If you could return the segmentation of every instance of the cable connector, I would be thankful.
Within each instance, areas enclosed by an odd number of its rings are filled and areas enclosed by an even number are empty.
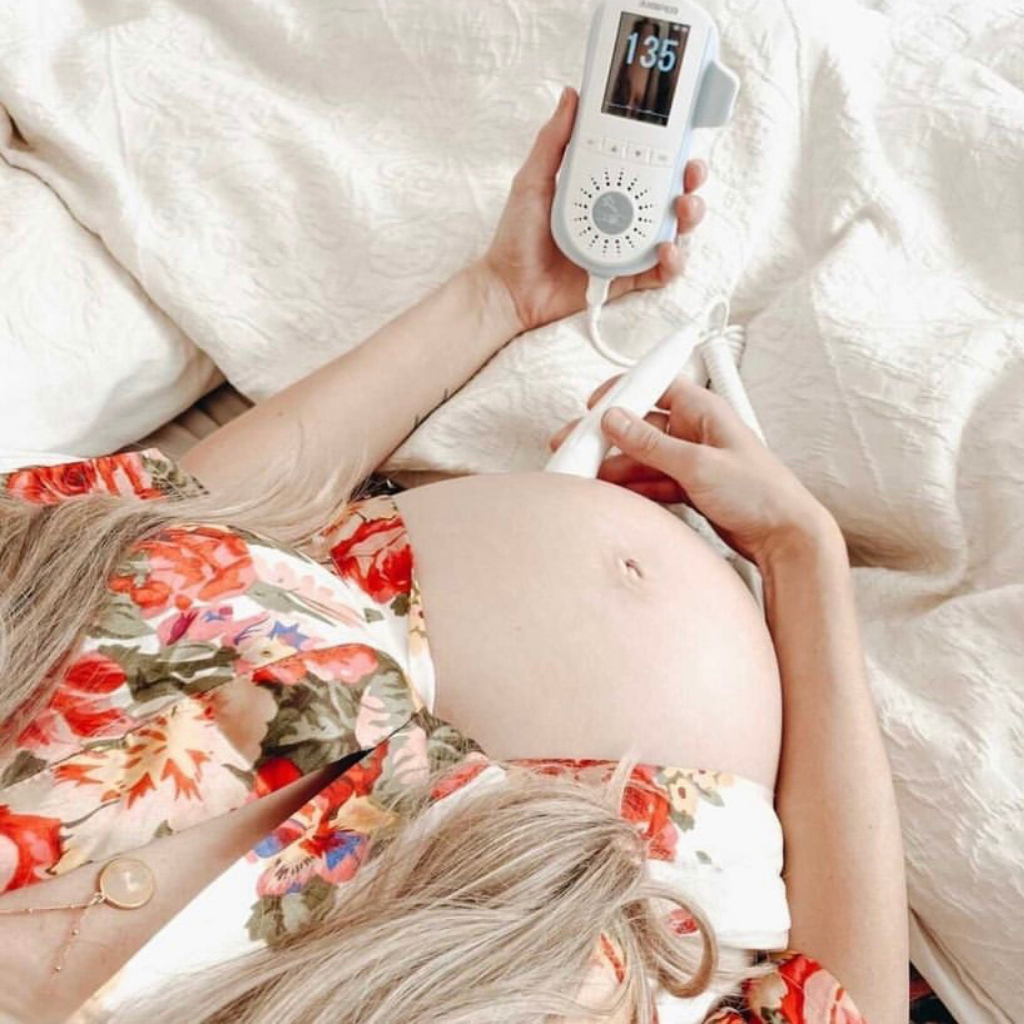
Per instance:
[[[603,278],[590,273],[586,293],[588,335],[595,350],[606,359],[616,365],[627,368],[632,367],[638,361],[623,356],[607,346],[601,337],[598,324],[602,307],[607,300],[612,278]]]

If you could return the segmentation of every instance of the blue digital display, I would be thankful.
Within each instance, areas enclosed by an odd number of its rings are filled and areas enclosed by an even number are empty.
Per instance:
[[[602,112],[631,119],[666,126],[668,122],[690,26],[624,11],[621,16],[604,95]]]

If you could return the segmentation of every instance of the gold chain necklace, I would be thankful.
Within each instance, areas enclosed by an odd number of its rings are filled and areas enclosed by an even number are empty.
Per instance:
[[[96,890],[86,902],[52,906],[0,909],[0,915],[30,914],[66,910],[81,910],[59,952],[51,972],[60,973],[63,969],[68,951],[80,932],[81,926],[88,909],[101,903],[120,909],[138,909],[151,901],[156,889],[155,877],[150,867],[141,860],[128,857],[118,857],[107,863],[99,873],[96,884]]]

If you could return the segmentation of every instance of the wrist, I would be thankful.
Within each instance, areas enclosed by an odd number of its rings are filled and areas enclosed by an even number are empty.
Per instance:
[[[515,302],[504,280],[482,256],[469,264],[461,272],[465,277],[481,319],[481,324],[488,336],[496,340],[495,348],[499,348],[525,329],[520,320]]]
[[[776,531],[756,560],[759,569],[763,576],[769,576],[793,567],[806,568],[814,563],[831,560],[840,560],[849,567],[845,540],[835,520],[824,506],[817,505],[806,514],[787,526]]]

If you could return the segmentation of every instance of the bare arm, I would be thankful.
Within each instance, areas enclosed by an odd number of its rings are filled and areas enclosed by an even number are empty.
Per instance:
[[[314,447],[318,464],[350,470],[352,480],[361,479],[378,466],[431,411],[457,389],[520,329],[509,291],[481,261],[469,265],[417,304],[385,325],[365,342],[243,414],[196,445],[179,461],[213,490],[255,476],[265,461],[265,453],[295,444],[297,424]]]
[[[574,122],[579,94],[568,88],[553,115],[538,131],[530,152],[516,175],[488,251],[409,310],[398,316],[359,346],[242,415],[195,446],[180,462],[213,490],[248,480],[265,466],[265,452],[290,448],[296,441],[298,426],[314,450],[314,458],[327,472],[340,469],[353,483],[377,467],[431,411],[464,384],[499,348],[517,334],[567,316],[585,307],[586,274],[558,251],[550,234],[550,215],[557,174]],[[683,270],[679,246],[666,242],[659,246],[659,264],[640,274],[615,279],[610,293],[613,298],[633,290],[662,287]],[[676,196],[678,233],[691,232],[703,217],[704,205],[699,195]],[[686,193],[695,193],[707,176],[703,161],[689,161],[680,184]]]
[[[845,541],[833,517],[719,396],[699,387],[684,375],[668,389],[646,421],[624,411],[622,427],[606,412],[601,426],[620,453],[606,459],[599,476],[662,502],[687,502],[704,514],[727,543],[759,566],[762,574],[767,622],[777,654],[783,694],[783,735],[776,803],[785,838],[785,874],[792,919],[790,947],[818,960],[842,983],[870,1024],[906,1024],[908,1013],[908,921],[901,833],[890,769],[867,682]],[[610,382],[590,397],[593,405]],[[566,437],[571,423],[554,440]]]
[[[819,525],[787,534],[760,559],[767,619],[777,653],[783,689],[783,738],[776,804],[785,835],[785,876],[792,917],[790,945],[816,958],[840,980],[870,1024],[904,1024],[908,1018],[908,923],[902,840],[890,768],[866,678],[850,570],[844,540],[833,519],[825,513]]]

